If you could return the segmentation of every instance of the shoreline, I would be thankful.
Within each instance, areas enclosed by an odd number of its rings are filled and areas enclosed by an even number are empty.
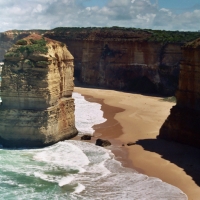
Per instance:
[[[109,140],[112,144],[109,148],[115,156],[115,159],[122,163],[123,168],[124,167],[131,168],[135,170],[140,173],[143,173],[143,170],[134,166],[131,160],[128,156],[128,149],[126,148],[126,144],[119,140],[118,138],[122,135],[123,135],[122,127],[119,122],[115,119],[114,118],[117,113],[123,112],[126,110],[116,107],[105,104],[103,99],[99,99],[89,95],[84,95],[85,100],[90,101],[88,102],[93,102],[101,104],[101,109],[103,112],[103,117],[107,120],[104,123],[95,125],[92,127],[95,131],[93,136],[91,142],[95,144],[96,140],[96,139],[100,138],[102,139]]]
[[[97,124],[92,127],[94,130],[93,137],[92,135],[91,140],[84,140],[82,141],[87,142],[95,144],[96,140],[99,138],[103,139],[108,140],[111,142],[111,146],[106,147],[106,148],[111,150],[115,157],[115,159],[121,163],[123,167],[125,167],[133,169],[140,173],[143,173],[143,170],[134,166],[131,160],[128,156],[128,149],[124,148],[126,144],[117,139],[118,138],[123,134],[122,127],[119,122],[115,119],[114,120],[114,116],[118,113],[125,111],[125,110],[120,108],[108,105],[104,103],[104,99],[96,98],[90,95],[84,95],[80,93],[80,94],[84,96],[85,100],[92,103],[92,102],[97,103],[101,105],[101,109],[103,112],[103,117],[107,120],[101,124]],[[81,140],[79,135],[75,136],[77,137],[72,138],[72,140]],[[114,128],[114,133],[113,130],[113,126]]]
[[[95,131],[94,136],[91,141],[94,144],[97,138],[108,139],[112,144],[111,148],[109,148],[115,156],[116,160],[120,161],[124,167],[132,168],[138,172],[153,177],[157,177],[163,181],[175,186],[182,190],[187,195],[189,200],[195,200],[199,199],[200,193],[200,187],[193,181],[191,176],[187,175],[183,168],[173,163],[173,161],[169,158],[165,158],[165,153],[163,156],[162,153],[163,145],[168,145],[172,152],[178,150],[174,157],[178,154],[185,148],[190,150],[192,152],[198,150],[188,146],[166,141],[155,139],[159,132],[159,128],[167,117],[170,109],[175,104],[170,102],[161,102],[159,97],[152,97],[136,94],[115,91],[111,90],[75,87],[74,92],[77,92],[83,95],[88,102],[96,102],[102,105],[101,109],[105,112],[103,117],[107,119],[107,121],[101,124],[95,125],[93,127]],[[148,144],[144,144],[152,141],[153,143],[149,146],[160,145],[158,148],[152,149],[155,147],[148,148]],[[188,162],[187,158],[181,158],[181,162]],[[131,146],[127,146],[128,142],[136,143]]]

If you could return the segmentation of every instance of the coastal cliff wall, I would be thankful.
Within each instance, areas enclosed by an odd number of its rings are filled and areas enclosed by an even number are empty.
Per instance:
[[[182,56],[181,53],[181,47],[182,43],[178,42],[174,43],[165,43],[157,41],[151,41],[150,39],[152,34],[147,31],[105,30],[101,30],[93,30],[89,32],[84,31],[77,33],[76,32],[72,34],[70,31],[47,31],[45,34],[46,37],[61,41],[67,44],[68,48],[75,58],[75,76],[82,82],[90,85],[122,90],[149,93],[158,93],[168,95],[174,94],[178,84],[179,64]]]
[[[180,67],[180,60],[182,59],[181,46],[186,42],[200,35],[200,33],[159,31],[136,29],[128,29],[115,27],[113,28],[58,28],[47,31],[39,31],[46,37],[65,43],[70,51],[74,56],[75,76],[80,82],[94,86],[100,86],[108,88],[145,93],[157,93],[165,95],[174,95],[178,85],[178,79]],[[1,40],[0,38],[0,59],[6,51],[7,43],[11,44],[15,40],[23,35],[23,31],[11,33],[13,31],[2,33]],[[30,34],[26,30],[25,34]],[[1,46],[3,42],[5,46]]]
[[[71,98],[74,85],[73,82],[74,67],[73,62],[73,57],[64,44],[49,39],[36,34],[33,34],[21,40],[19,40],[5,55],[4,65],[2,69],[2,77],[1,92],[2,104],[0,107],[0,144],[6,147],[40,147],[49,145],[62,140],[67,139],[76,135],[77,131],[75,127],[74,108],[74,100]]]
[[[200,120],[200,38],[196,40],[187,44],[183,48],[183,59],[181,63],[180,75],[178,91],[176,92],[177,104],[172,108],[169,116],[161,128],[160,131],[159,137],[164,139],[177,141],[183,143],[191,145],[200,148],[200,128],[199,124]]]

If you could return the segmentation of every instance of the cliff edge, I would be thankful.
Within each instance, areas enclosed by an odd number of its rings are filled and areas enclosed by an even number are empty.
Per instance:
[[[73,62],[74,58],[67,49],[65,44],[46,38],[36,34],[33,34],[23,39],[17,41],[15,45],[12,46],[5,55],[4,64],[2,71],[2,79],[1,90],[2,104],[0,107],[0,144],[6,147],[40,147],[49,145],[65,139],[71,138],[77,134],[77,131],[75,127],[74,106],[74,100],[71,98],[74,85],[73,80],[74,67]]]
[[[200,128],[199,124],[200,120],[200,38],[192,42],[188,43],[182,48],[183,52],[183,59],[181,63],[179,85],[177,93],[176,92],[177,103],[171,110],[170,115],[161,127],[159,137],[164,139],[171,140],[175,140],[175,141],[191,145],[200,148]]]

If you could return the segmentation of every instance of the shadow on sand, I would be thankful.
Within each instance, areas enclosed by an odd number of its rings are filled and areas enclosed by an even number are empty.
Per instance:
[[[163,99],[164,101],[164,98],[173,96],[171,95],[164,95],[160,94],[157,92],[153,93],[147,92],[142,92],[142,91],[140,92],[128,90],[122,90],[114,88],[110,88],[105,86],[92,85],[85,83],[83,83],[79,81],[75,78],[74,83],[75,87],[87,88],[90,89],[88,88],[95,89],[100,89],[104,90],[117,91],[127,93],[133,94],[137,94],[145,96],[160,97],[162,101]]]
[[[152,152],[155,152],[161,155],[161,157],[173,163],[181,168],[190,176],[191,176],[198,186],[200,186],[200,149],[185,145],[174,142],[162,140],[163,139],[157,138],[159,139],[150,139],[138,140],[135,144],[142,146],[145,150]]]

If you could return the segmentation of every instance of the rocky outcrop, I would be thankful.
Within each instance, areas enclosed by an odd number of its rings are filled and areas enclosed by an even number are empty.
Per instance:
[[[176,92],[177,104],[171,109],[171,113],[161,128],[160,131],[159,137],[164,139],[177,141],[183,143],[198,147],[200,148],[200,128],[199,124],[200,120],[200,38],[196,40],[187,44],[183,48],[183,59],[181,63],[181,66],[179,82],[179,87],[177,93]]]
[[[67,49],[65,44],[48,39],[36,34],[33,34],[21,40],[20,40],[6,53],[2,73],[2,78],[1,95],[3,103],[0,107],[0,144],[6,147],[40,147],[49,145],[62,140],[70,138],[76,135],[77,131],[75,127],[74,108],[74,101],[71,97],[74,85],[73,84],[73,76],[74,70],[73,61],[73,57]]]

